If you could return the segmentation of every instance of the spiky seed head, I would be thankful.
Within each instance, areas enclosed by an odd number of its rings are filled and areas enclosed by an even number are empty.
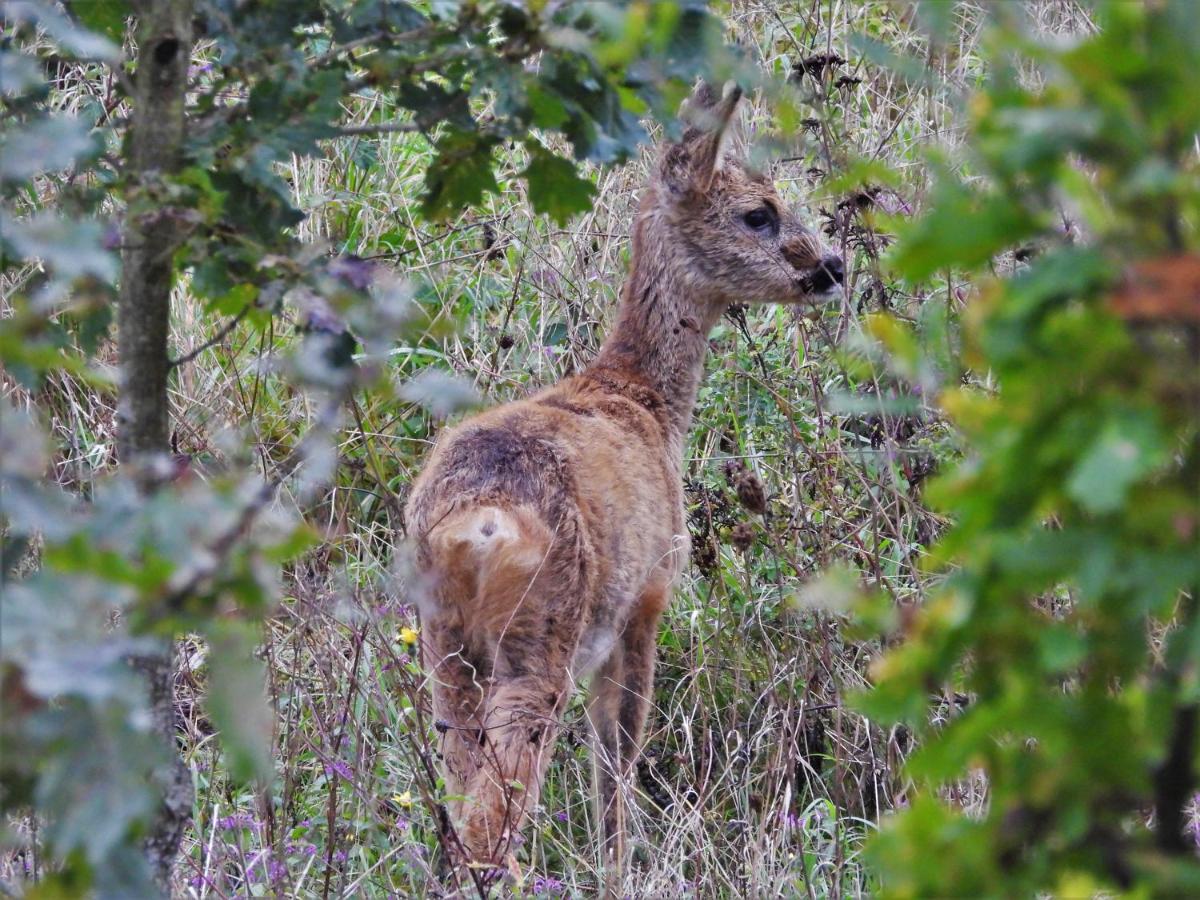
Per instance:
[[[747,552],[754,542],[754,528],[749,522],[743,522],[738,524],[731,530],[730,537],[730,543],[737,551],[743,554]]]
[[[752,471],[744,471],[737,478],[734,485],[739,500],[743,507],[750,512],[757,514],[764,514],[767,509],[767,500],[764,483],[759,475]]]

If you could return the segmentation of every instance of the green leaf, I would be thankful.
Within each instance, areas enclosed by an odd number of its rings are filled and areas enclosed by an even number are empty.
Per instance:
[[[37,120],[25,127],[12,130],[0,144],[0,180],[23,181],[43,173],[62,170],[95,151],[95,143],[90,136],[88,126],[79,119],[67,115]]]
[[[247,305],[252,304],[259,294],[259,286],[248,283],[242,283],[232,286],[226,293],[212,299],[209,306],[211,310],[227,315],[235,315],[241,313]]]
[[[533,124],[540,128],[549,129],[556,129],[562,126],[569,118],[567,108],[559,97],[536,81],[531,81],[527,87],[527,101],[533,116]]]
[[[73,697],[98,705],[114,699],[140,704],[141,690],[137,676],[127,663],[128,655],[153,651],[157,646],[145,639],[129,638],[124,631],[108,631],[104,616],[128,604],[132,593],[100,578],[87,575],[67,576],[55,571],[52,561],[45,560],[46,567],[27,580],[5,587],[0,613],[0,626],[5,638],[0,660],[21,668],[27,690],[45,699]]]
[[[528,141],[527,145],[531,154],[531,161],[521,175],[527,181],[529,198],[535,212],[548,214],[558,225],[563,225],[576,213],[585,212],[591,208],[595,187],[588,181],[579,177],[574,164],[546,150],[534,141]]]
[[[4,5],[4,15],[9,21],[17,23],[36,23],[64,50],[80,58],[114,62],[120,58],[120,48],[108,39],[77,26],[51,5],[30,0],[11,0]]]
[[[1165,454],[1162,436],[1154,417],[1146,410],[1130,410],[1107,422],[1095,442],[1076,465],[1067,482],[1067,493],[1085,509],[1097,514],[1115,511],[1122,505],[1132,485],[1159,465]]]
[[[994,192],[977,192],[960,183],[951,176],[944,175],[933,195],[930,212],[909,227],[891,256],[891,263],[899,273],[914,281],[924,280],[940,271],[953,268],[971,270],[986,264],[998,253],[1039,231],[1039,223],[1016,199]]]
[[[264,690],[265,678],[264,667],[255,654],[256,638],[246,625],[224,622],[215,625],[209,635],[210,649],[207,667],[209,675],[207,705],[214,722],[221,734],[222,745],[229,757],[230,771],[236,779],[248,780],[267,777],[271,771],[271,745],[273,718]]]
[[[25,54],[6,51],[0,51],[0,96],[11,97],[16,96],[31,87],[45,83],[42,70],[34,58]]]
[[[91,275],[111,284],[117,276],[118,267],[115,257],[102,248],[103,230],[100,224],[93,220],[71,220],[46,211],[26,220],[15,220],[0,211],[0,240],[25,258],[42,260],[60,276],[68,279]]]
[[[448,218],[479,202],[485,192],[497,193],[499,189],[492,170],[492,152],[497,140],[491,136],[460,132],[451,132],[436,145],[438,155],[427,169],[425,178],[426,190],[423,205],[423,214],[430,219],[437,220]]]
[[[914,9],[919,26],[938,43],[942,43],[950,37],[958,4],[953,0],[915,0]]]
[[[542,340],[543,346],[549,347],[566,345],[570,334],[568,322],[559,320],[552,323],[546,327]]]
[[[49,461],[48,438],[29,409],[11,404],[7,398],[0,397],[0,476],[17,476],[23,479],[37,479],[46,472]],[[7,497],[0,492],[0,510],[7,518]],[[4,610],[0,608],[0,616]]]
[[[424,369],[398,391],[402,399],[415,403],[427,409],[436,417],[442,418],[456,412],[478,405],[479,396],[469,382],[437,369]]]
[[[131,14],[128,3],[124,0],[87,0],[87,2],[72,4],[71,12],[78,21],[90,31],[102,34],[119,46],[124,38],[126,20]]]
[[[28,731],[43,751],[36,795],[37,807],[47,818],[47,838],[56,853],[64,856],[81,849],[92,866],[104,870],[110,863],[110,856],[131,843],[136,827],[147,822],[156,805],[156,791],[149,777],[166,756],[160,743],[150,734],[131,728],[129,711],[115,704],[93,712],[76,702],[39,713],[28,725]],[[130,892],[124,896],[151,896],[144,866],[124,871],[120,879]],[[129,861],[122,858],[121,869]]]
[[[102,341],[108,334],[113,320],[113,307],[107,304],[103,304],[82,313],[77,320],[76,334],[81,348],[86,355],[90,356],[94,354]]]

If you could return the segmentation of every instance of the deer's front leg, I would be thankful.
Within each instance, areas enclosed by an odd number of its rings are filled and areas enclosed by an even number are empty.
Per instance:
[[[652,701],[654,664],[658,623],[669,596],[669,586],[656,586],[643,592],[636,603],[619,641],[609,659],[594,677],[589,712],[595,739],[594,762],[598,815],[603,831],[604,866],[609,873],[608,890],[613,893],[624,871],[626,859],[626,833],[625,794],[629,787],[629,776],[640,753],[646,718]]]
[[[618,877],[623,866],[624,852],[624,800],[622,786],[622,762],[620,728],[621,703],[623,690],[623,647],[619,642],[613,648],[609,657],[592,677],[587,713],[592,735],[592,758],[596,819],[601,829],[601,867],[612,877]]]

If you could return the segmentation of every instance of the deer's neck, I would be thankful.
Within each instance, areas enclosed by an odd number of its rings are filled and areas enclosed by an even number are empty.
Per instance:
[[[720,309],[700,302],[689,293],[688,278],[667,265],[657,265],[645,260],[663,259],[662,255],[650,253],[644,256],[635,251],[633,270],[626,285],[614,328],[604,342],[591,368],[629,372],[658,391],[666,403],[670,426],[679,445],[689,429],[708,348],[708,335],[720,314]]]

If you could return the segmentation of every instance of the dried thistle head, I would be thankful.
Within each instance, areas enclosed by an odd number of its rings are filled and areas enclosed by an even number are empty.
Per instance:
[[[746,470],[737,477],[734,483],[734,487],[740,503],[749,512],[757,514],[764,514],[767,510],[767,500],[765,486],[760,476],[752,471]]]
[[[730,533],[730,543],[740,553],[746,553],[753,544],[754,540],[754,530],[753,525],[748,522],[742,522],[733,527]]]
[[[728,459],[724,464],[723,469],[727,482],[732,486],[736,485],[737,478],[746,471],[746,466],[741,460],[735,459]]]

